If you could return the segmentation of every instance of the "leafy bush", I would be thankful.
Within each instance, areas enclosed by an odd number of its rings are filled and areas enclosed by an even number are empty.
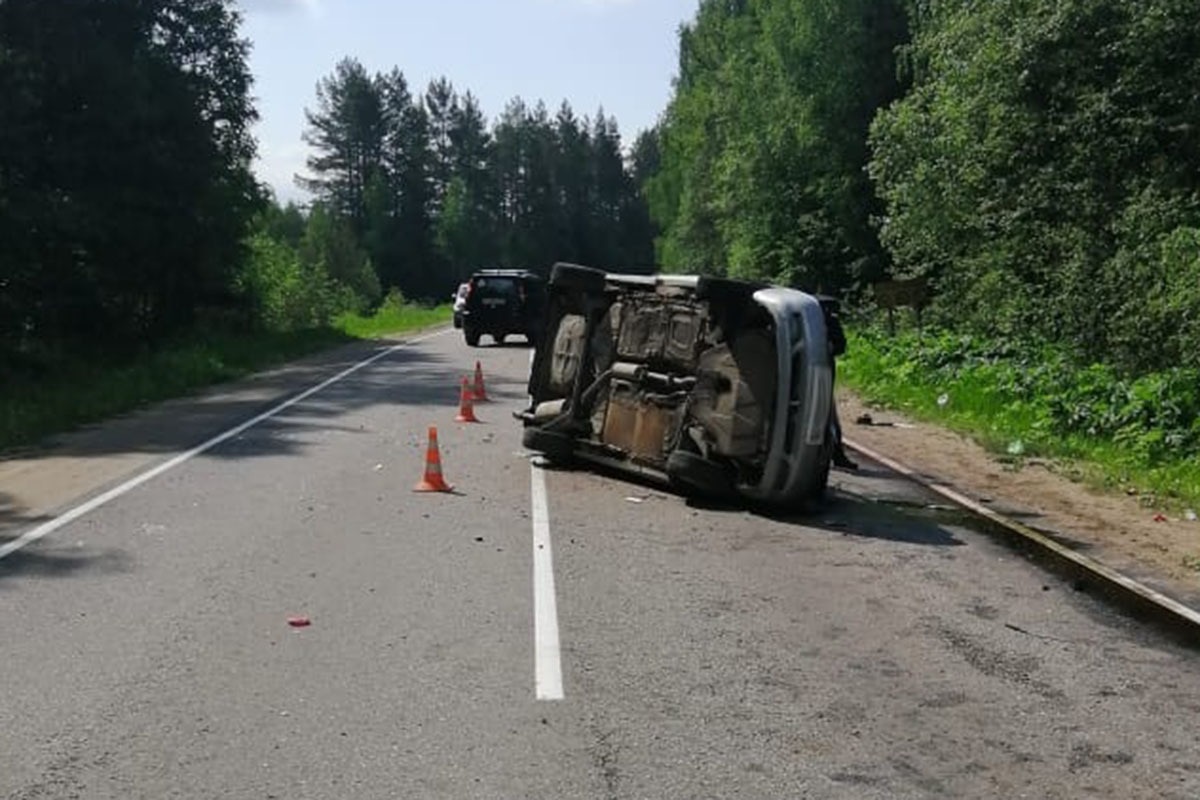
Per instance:
[[[259,232],[249,239],[249,253],[235,288],[249,306],[256,326],[266,330],[282,332],[321,327],[328,324],[334,315],[343,309],[354,307],[357,301],[334,283],[325,272],[321,263],[304,263],[293,248],[284,242],[277,241],[264,232]]]
[[[1080,364],[1060,347],[1031,342],[995,341],[976,336],[943,332],[920,335],[909,332],[892,338],[869,330],[854,335],[841,375],[875,395],[922,404],[914,396],[934,397],[946,393],[953,411],[973,412],[990,421],[997,440],[1020,437],[1047,453],[1067,453],[1066,439],[1116,442],[1130,463],[1153,466],[1200,456],[1200,368],[1180,367],[1129,377],[1102,363]]]

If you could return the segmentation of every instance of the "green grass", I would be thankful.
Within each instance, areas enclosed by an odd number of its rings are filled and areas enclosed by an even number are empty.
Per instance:
[[[397,306],[393,304],[386,304],[374,314],[366,317],[352,313],[341,314],[334,322],[334,327],[352,338],[373,338],[390,334],[419,329],[446,322],[451,319],[452,309],[448,304],[435,307],[428,307],[412,305]]]
[[[1061,472],[1089,484],[1120,491],[1136,490],[1149,502],[1162,502],[1175,507],[1200,508],[1200,461],[1193,441],[1173,430],[1164,431],[1154,415],[1131,422],[1129,413],[1104,426],[1114,416],[1112,395],[1127,405],[1141,383],[1127,384],[1115,380],[1099,388],[1091,384],[1096,370],[1064,368],[1060,361],[1036,354],[1003,352],[999,355],[951,353],[944,340],[920,339],[910,334],[892,340],[877,331],[851,333],[847,353],[838,363],[838,380],[873,405],[899,410],[918,419],[932,422],[970,436],[999,457],[1017,464],[1033,456],[1052,462]],[[1103,401],[1088,402],[1090,397],[1101,397]]]
[[[449,320],[451,307],[386,306],[373,316],[341,315],[330,328],[278,333],[263,332],[243,335],[208,335],[180,341],[130,359],[107,361],[60,359],[47,365],[42,377],[9,379],[0,388],[0,451],[35,442],[45,437],[157,402],[191,393],[208,386],[241,377],[340,344],[423,328]]]

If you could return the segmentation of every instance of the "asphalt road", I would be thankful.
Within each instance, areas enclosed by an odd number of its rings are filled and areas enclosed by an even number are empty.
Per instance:
[[[512,412],[523,403],[528,350],[518,347],[468,349],[455,333],[401,348],[0,559],[0,629],[5,689],[0,695],[0,798],[903,798],[907,797],[1188,798],[1200,797],[1200,669],[1195,652],[1181,649],[948,515],[912,509],[913,489],[877,467],[835,475],[836,492],[825,512],[793,519],[769,519],[737,509],[703,507],[659,489],[593,472],[540,470],[522,450]],[[269,397],[216,414],[221,395],[175,408],[174,425],[149,448],[109,435],[104,451],[64,456],[107,458],[138,450],[137,468],[94,481],[93,495],[270,407]],[[480,358],[494,402],[476,408],[484,424],[455,424],[458,382]],[[415,495],[430,423],[439,427],[442,463],[455,495]],[[279,400],[353,362],[343,356],[272,385]],[[53,515],[9,516],[0,528],[0,545],[14,543]],[[291,615],[310,616],[310,627],[289,628]],[[543,481],[547,516],[534,512]],[[54,506],[66,512],[85,496]]]

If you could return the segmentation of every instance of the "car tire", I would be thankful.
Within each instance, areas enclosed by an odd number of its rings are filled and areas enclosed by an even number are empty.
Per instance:
[[[820,453],[818,466],[816,472],[807,488],[806,499],[809,503],[818,504],[825,499],[828,483],[828,478],[831,470],[835,445],[831,436],[827,431]]]
[[[727,497],[732,493],[733,485],[728,472],[722,465],[686,450],[677,449],[669,455],[666,465],[666,472],[672,482],[707,495],[719,497]]]
[[[779,510],[789,513],[811,514],[820,510],[823,506],[827,498],[828,479],[832,465],[833,443],[832,439],[828,434],[821,447],[818,462],[811,476],[800,488],[798,495],[782,504]]]
[[[481,335],[479,331],[467,327],[464,331],[465,340],[467,345],[471,347],[478,347],[479,345]]]
[[[606,285],[606,273],[602,270],[571,264],[557,263],[552,270],[550,280],[551,285],[561,288],[579,290],[585,292],[602,292]]]
[[[552,462],[562,464],[568,463],[574,458],[575,441],[571,436],[554,431],[548,431],[538,427],[526,427],[522,439],[523,447],[541,453]]]

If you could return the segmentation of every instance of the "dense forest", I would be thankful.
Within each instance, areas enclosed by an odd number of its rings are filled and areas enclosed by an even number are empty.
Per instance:
[[[696,18],[681,30],[679,74],[673,97],[656,132],[662,167],[644,187],[662,234],[656,245],[661,264],[765,279],[862,297],[880,277],[928,276],[935,290],[935,322],[997,341],[1038,340],[1065,345],[1082,361],[1099,360],[1133,372],[1200,364],[1200,102],[1200,5],[1188,0],[995,0],[985,3],[966,0],[702,0]]]
[[[251,77],[246,66],[247,43],[239,37],[237,17],[222,0],[172,0],[113,2],[6,0],[0,3],[0,366],[37,362],[51,349],[83,354],[161,336],[194,323],[202,310],[229,304],[258,190],[249,167],[256,148],[249,129],[256,117],[250,98]]]
[[[301,136],[312,154],[300,183],[314,199],[303,207],[280,207],[253,177],[255,107],[238,13],[232,0],[0,0],[0,369],[11,370],[56,353],[127,348],[211,326],[284,330],[323,325],[339,309],[372,309],[392,288],[408,298],[442,300],[467,273],[483,265],[544,269],[556,259],[627,269],[658,268],[745,276],[870,301],[870,285],[887,277],[926,276],[934,287],[933,321],[997,340],[1038,339],[1133,373],[1175,366],[1200,367],[1200,6],[1190,0],[839,0],[704,0],[678,34],[679,64],[672,95],[656,126],[623,143],[614,118],[515,99],[489,123],[476,96],[441,79],[414,89],[399,69],[376,75],[347,57],[316,87]]]
[[[0,383],[34,377],[65,361],[141,352],[178,339],[223,332],[288,331],[325,326],[339,311],[369,311],[386,296],[444,302],[462,277],[485,265],[545,269],[558,258],[610,266],[651,268],[653,229],[639,188],[649,167],[623,147],[616,120],[602,112],[579,117],[565,101],[552,116],[543,104],[514,99],[490,126],[474,96],[441,79],[416,93],[399,70],[373,76],[349,57],[316,87],[302,136],[313,153],[300,182],[314,197],[305,207],[281,206],[253,176],[255,107],[240,16],[232,0],[0,0]]]
[[[304,138],[314,152],[299,183],[316,197],[313,213],[329,215],[361,249],[369,265],[364,276],[336,275],[372,300],[377,283],[415,297],[444,297],[474,270],[488,265],[545,270],[554,260],[570,260],[610,267],[634,265],[648,270],[654,262],[649,212],[637,188],[646,168],[637,154],[626,162],[617,122],[600,110],[593,118],[579,117],[565,100],[552,117],[543,103],[531,106],[518,97],[510,102],[490,129],[475,97],[469,91],[460,95],[446,78],[433,81],[421,96],[413,94],[401,71],[371,75],[354,59],[345,59],[318,85],[315,107],[309,109]]]

